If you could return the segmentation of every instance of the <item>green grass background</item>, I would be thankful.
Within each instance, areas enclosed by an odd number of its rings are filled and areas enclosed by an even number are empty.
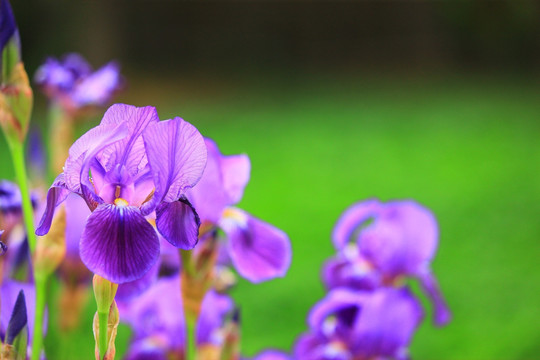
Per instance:
[[[290,349],[296,336],[306,329],[305,318],[311,306],[325,295],[319,277],[321,264],[334,253],[329,234],[341,212],[356,201],[376,196],[382,200],[412,198],[433,210],[440,224],[440,247],[432,266],[455,317],[446,328],[435,329],[427,318],[412,341],[411,354],[416,359],[526,359],[535,358],[540,350],[540,272],[537,259],[540,253],[540,85],[531,79],[498,77],[443,77],[419,79],[390,78],[277,76],[230,83],[202,78],[189,81],[134,79],[120,100],[138,105],[156,105],[162,119],[180,116],[197,126],[204,135],[215,139],[225,154],[248,153],[252,163],[251,179],[240,206],[255,215],[281,228],[289,234],[293,248],[293,261],[287,277],[262,284],[241,281],[232,294],[242,311],[242,349],[247,356],[267,347]],[[53,305],[50,310],[50,329],[46,344],[50,359],[91,359],[93,351],[91,328],[93,301],[88,302],[87,316],[80,330],[61,336],[53,320],[58,308]],[[117,344],[121,354],[129,337],[129,330],[122,326]],[[11,178],[12,172],[4,144],[2,174]]]

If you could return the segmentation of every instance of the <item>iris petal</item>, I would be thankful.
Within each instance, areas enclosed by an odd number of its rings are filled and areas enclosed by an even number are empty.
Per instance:
[[[71,191],[67,187],[65,180],[64,173],[61,173],[55,180],[48,191],[47,196],[47,201],[46,208],[44,212],[40,221],[39,225],[36,230],[36,235],[42,236],[48,233],[52,222],[56,207],[62,203],[67,197]]]
[[[179,117],[149,125],[143,135],[144,141],[149,163],[153,173],[156,190],[152,203],[147,206],[143,213],[149,213],[160,201],[172,202],[178,200],[185,190],[196,184],[202,176],[207,161],[207,153],[203,138],[196,128]]]
[[[110,126],[125,123],[128,129],[128,136],[114,144],[106,148],[101,155],[100,160],[107,172],[110,171],[119,164],[125,166],[132,177],[143,169],[147,162],[143,140],[141,135],[150,124],[159,122],[159,118],[156,110],[153,106],[139,107],[123,104],[114,104],[105,113],[100,126]]]
[[[213,140],[205,138],[205,144],[207,148],[207,162],[202,176],[195,186],[187,191],[187,195],[191,203],[193,204],[202,220],[214,224],[218,223],[226,206],[230,205],[228,197],[223,185],[223,179],[220,159],[222,156],[217,146]]]
[[[225,191],[228,196],[228,205],[233,205],[237,203],[241,200],[245,188],[248,182],[249,182],[251,167],[250,161],[248,156],[244,154],[234,155],[226,156],[220,155],[220,165],[223,178],[223,186]]]
[[[355,328],[351,346],[361,357],[370,358],[380,356],[393,358],[398,356],[409,344],[413,334],[423,318],[423,312],[420,304],[408,289],[382,288],[368,294],[363,302],[361,311]]]
[[[197,243],[200,223],[200,219],[196,212],[187,199],[181,198],[180,200],[168,203],[161,203],[156,209],[156,226],[162,236],[174,246],[186,250],[191,250]]]
[[[121,124],[100,125],[90,130],[78,139],[71,147],[69,151],[69,156],[64,166],[65,180],[67,186],[72,192],[81,193],[81,186],[86,186],[89,188],[93,188],[88,175],[91,163],[97,154],[106,147],[124,138],[128,133],[127,123],[119,123]]]
[[[260,282],[285,275],[290,265],[291,259],[291,246],[288,238],[285,233],[273,226],[249,215],[238,209],[233,210],[239,213],[234,216],[245,217],[241,219],[230,218],[223,221],[221,226],[226,233],[228,238],[228,251],[232,261],[240,275],[253,282]]]
[[[80,247],[81,258],[84,264],[93,272],[107,279],[112,282],[120,284],[139,279],[152,267],[159,257],[159,241],[155,230],[147,221],[136,207],[130,206],[117,206],[109,204],[102,204],[89,217],[81,238]]]
[[[431,212],[422,206],[411,201],[385,203],[380,209],[374,221],[360,233],[359,244],[361,254],[374,264],[378,270],[390,276],[407,275],[416,275],[432,258],[436,250],[438,238],[438,230],[436,221]]]
[[[351,238],[354,232],[367,220],[375,215],[378,209],[380,204],[378,200],[374,199],[355,204],[347,209],[339,219],[333,231],[332,237],[334,245],[338,250],[342,249],[346,244],[352,240]]]
[[[427,294],[431,300],[433,305],[433,319],[434,323],[438,326],[442,326],[448,323],[451,319],[451,314],[449,309],[443,297],[436,280],[432,273],[427,271],[420,276],[420,282],[423,289]]]

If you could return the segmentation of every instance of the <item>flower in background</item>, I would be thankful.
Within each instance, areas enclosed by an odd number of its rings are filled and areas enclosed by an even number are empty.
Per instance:
[[[14,227],[22,222],[22,198],[18,185],[8,180],[0,180],[0,227],[6,231],[6,237],[10,237],[9,236]],[[31,196],[32,206],[36,208],[37,202],[37,197],[36,193],[32,193]]]
[[[83,197],[92,213],[87,219],[80,241],[80,253],[83,263],[93,272],[112,282],[120,284],[139,279],[153,266],[159,255],[159,241],[155,230],[145,217],[155,212],[157,230],[174,246],[185,249],[192,249],[197,242],[199,224],[197,214],[183,194],[201,178],[206,162],[206,148],[202,137],[195,127],[179,118],[160,122],[155,108],[150,106],[138,108],[130,105],[116,104],[109,108],[100,124],[86,133],[72,145],[62,173],[56,178],[47,195],[47,205],[36,234],[43,235],[49,231],[56,206],[63,202],[71,192]]]
[[[382,286],[399,286],[403,279],[408,277],[417,278],[434,304],[434,320],[437,325],[442,325],[450,321],[450,313],[444,301],[430,268],[430,264],[436,252],[438,240],[438,226],[435,218],[429,210],[413,201],[396,201],[385,203],[373,199],[355,204],[345,211],[335,226],[333,234],[333,243],[339,252],[337,256],[326,263],[323,272],[323,281],[328,288],[347,287],[363,290],[369,290]]]
[[[36,73],[34,80],[42,89],[47,96],[54,102],[59,104],[65,109],[69,111],[74,111],[87,106],[104,106],[111,101],[112,97],[122,86],[122,79],[120,72],[119,65],[115,62],[110,62],[94,72],[85,59],[79,54],[71,53],[66,55],[60,60],[51,57],[46,60],[44,64],[39,67]]]
[[[186,334],[184,314],[182,310],[183,306],[180,290],[180,276],[162,278],[144,293],[128,303],[119,303],[120,312],[122,320],[130,325],[135,333],[127,356],[129,360],[144,359],[167,359],[170,354],[183,354]],[[223,329],[226,318],[234,309],[232,300],[228,296],[209,291],[203,300],[201,314],[196,327],[196,342],[201,351],[215,348],[219,350],[223,342]]]
[[[326,297],[314,306],[308,317],[309,332],[301,336],[296,343],[294,351],[294,359],[303,360],[343,360],[385,358],[405,359],[407,354],[407,348],[415,331],[422,319],[423,315],[421,305],[407,289],[382,288],[370,292],[345,289],[336,289],[329,292]]]
[[[214,141],[205,138],[208,154],[208,159],[206,169],[199,183],[187,192],[187,197],[197,210],[202,222],[202,228],[210,228],[219,227],[225,232],[227,239],[221,258],[221,262],[232,263],[240,275],[253,282],[259,282],[285,275],[290,265],[291,257],[291,247],[289,239],[284,232],[244,211],[232,206],[240,201],[250,176],[250,161],[246,155],[223,156]]]

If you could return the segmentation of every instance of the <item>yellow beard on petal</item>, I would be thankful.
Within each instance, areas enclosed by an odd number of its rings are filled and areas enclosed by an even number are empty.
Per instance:
[[[121,198],[116,198],[114,201],[114,205],[121,207],[125,207],[128,206],[128,202],[125,199]]]

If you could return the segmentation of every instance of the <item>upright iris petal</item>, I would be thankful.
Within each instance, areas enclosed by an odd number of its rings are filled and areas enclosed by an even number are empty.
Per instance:
[[[160,202],[163,204],[156,213],[156,220],[159,232],[172,244],[187,250],[193,248],[197,242],[198,230],[198,223],[195,230],[192,224],[200,220],[192,207],[182,196],[186,190],[195,185],[201,177],[205,167],[207,154],[203,139],[199,132],[190,124],[179,118],[175,118],[149,126],[143,136],[149,164],[153,174],[156,187],[153,199],[143,209],[143,214],[153,210],[152,206]],[[174,221],[179,218],[187,217],[191,220],[186,223]]]
[[[201,135],[193,126],[179,118],[160,122],[155,108],[149,106],[141,108],[117,103],[106,112],[100,125],[90,130],[75,142],[70,149],[64,168],[64,173],[59,175],[49,190],[46,209],[36,233],[41,236],[49,231],[55,208],[72,192],[83,197],[92,213],[88,218],[80,242],[81,259],[90,270],[115,283],[124,283],[134,281],[143,277],[157,260],[159,253],[159,242],[155,228],[144,218],[155,210],[157,215],[156,223],[159,231],[175,246],[189,248],[193,247],[197,240],[199,222],[196,212],[185,199],[185,191],[196,183],[201,176],[206,162],[206,149]]]

